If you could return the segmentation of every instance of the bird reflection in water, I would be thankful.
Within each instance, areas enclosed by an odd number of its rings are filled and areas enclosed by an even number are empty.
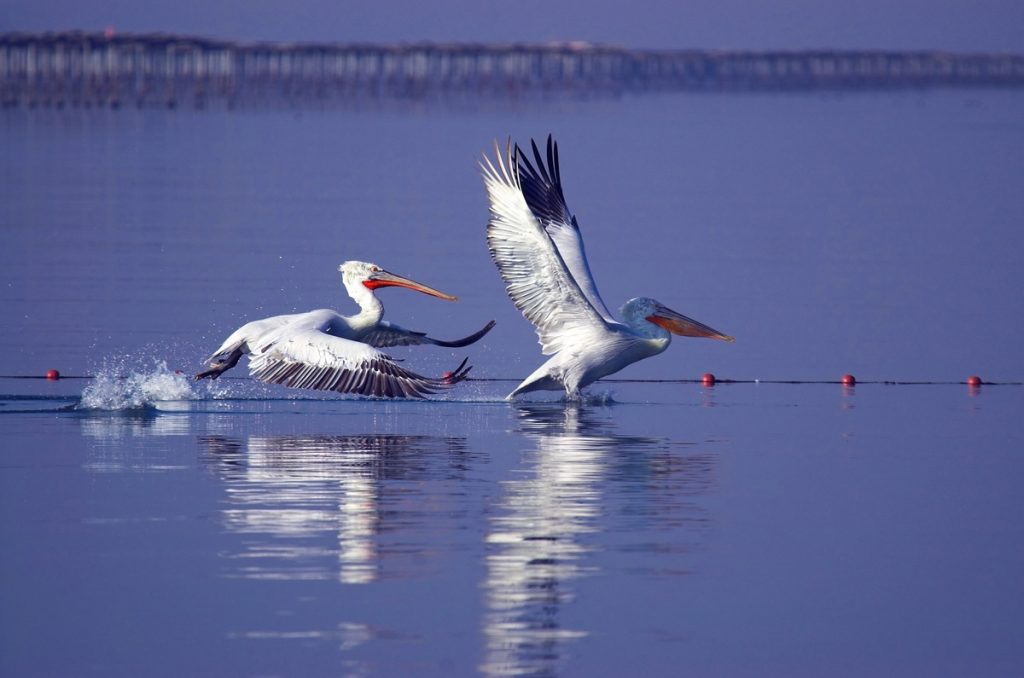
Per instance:
[[[534,444],[519,478],[505,481],[503,494],[490,521],[487,541],[484,632],[486,640],[485,660],[480,669],[487,675],[556,675],[567,645],[588,634],[584,628],[567,628],[561,621],[563,607],[572,602],[576,594],[574,583],[581,578],[600,574],[595,553],[602,548],[602,533],[626,515],[644,515],[629,504],[635,501],[663,502],[658,510],[669,514],[657,518],[647,511],[646,523],[679,519],[679,510],[688,511],[692,508],[659,493],[673,493],[690,484],[689,469],[682,470],[674,461],[673,444],[667,439],[614,434],[615,419],[594,408],[560,404],[518,406],[519,432]],[[698,463],[698,484],[704,486],[710,467]],[[664,473],[676,478],[664,483],[655,479]],[[610,509],[620,515],[606,515]]]
[[[426,516],[413,507],[417,498],[407,491],[385,492],[394,481],[428,479],[439,464],[445,473],[451,464],[460,467],[467,448],[463,439],[423,436],[375,435],[367,436],[311,436],[235,438],[205,437],[206,458],[226,483],[227,501],[222,516],[229,531],[247,536],[242,551],[228,556],[240,563],[231,575],[257,579],[318,580],[334,578],[345,584],[364,584],[378,580],[386,553],[382,553],[379,539],[385,514],[405,527]],[[441,456],[451,463],[435,461]]]

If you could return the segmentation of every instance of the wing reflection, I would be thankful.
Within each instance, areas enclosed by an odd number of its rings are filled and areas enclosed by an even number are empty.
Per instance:
[[[466,448],[464,439],[423,436],[375,435],[367,436],[309,436],[233,438],[203,437],[207,461],[226,483],[227,506],[222,513],[226,529],[246,537],[242,551],[228,556],[237,563],[232,575],[257,579],[335,579],[346,584],[361,584],[378,580],[387,551],[382,552],[380,536],[389,526],[409,529],[426,520],[423,513],[415,508],[416,492],[400,481],[428,479],[436,469],[438,456],[450,461],[441,465],[446,474],[450,463],[460,467]]]
[[[486,562],[486,610],[483,624],[486,641],[486,658],[480,670],[489,675],[556,675],[566,644],[587,635],[586,629],[565,627],[561,619],[563,606],[574,600],[576,579],[599,573],[592,554],[600,547],[600,535],[614,519],[606,514],[607,493],[626,496],[659,493],[648,482],[660,474],[663,461],[672,456],[668,439],[617,435],[615,420],[593,409],[559,405],[518,405],[519,430],[537,448],[527,455],[519,478],[503,482],[504,495],[490,521]],[[666,472],[675,474],[672,463]],[[667,484],[677,490],[675,481]]]

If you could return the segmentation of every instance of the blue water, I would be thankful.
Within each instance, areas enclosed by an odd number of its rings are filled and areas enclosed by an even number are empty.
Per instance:
[[[534,105],[309,111],[4,111],[0,116],[0,316],[0,672],[4,675],[720,675],[724,676],[1021,675],[1024,546],[1022,386],[961,384],[972,373],[994,383],[1022,381],[1021,202],[1024,95],[1015,92],[937,91],[850,95],[675,95]],[[588,401],[506,403],[501,398],[542,360],[532,329],[507,300],[482,238],[487,208],[476,162],[495,139],[540,137],[552,131],[559,141],[566,197],[579,218],[599,288],[611,308],[643,294],[737,337],[736,344],[679,339],[664,353],[591,387]],[[335,267],[350,258],[370,260],[460,297],[454,304],[394,289],[382,292],[389,320],[442,337],[462,337],[493,317],[499,324],[483,341],[464,349],[394,349],[417,372],[439,373],[469,355],[477,378],[430,402],[368,401],[253,384],[241,366],[212,385],[187,379],[228,333],[250,318],[322,307],[351,312]],[[785,380],[834,381],[849,371],[863,383],[779,384]],[[745,383],[692,384],[704,371]],[[39,380],[48,368],[84,379]],[[902,380],[951,383],[903,386],[872,382]]]
[[[7,241],[0,253],[6,331],[0,337],[0,374],[93,373],[109,355],[153,354],[190,371],[245,319],[328,306],[351,312],[336,266],[345,259],[367,259],[461,297],[457,305],[394,290],[383,292],[389,319],[442,336],[469,334],[494,317],[499,327],[470,353],[480,376],[525,377],[539,361],[534,332],[507,300],[483,240],[488,208],[476,164],[496,138],[557,135],[566,195],[580,222],[600,292],[613,310],[634,296],[653,296],[672,308],[737,337],[736,345],[694,340],[629,370],[633,378],[694,377],[707,371],[733,378],[822,379],[850,372],[863,379],[963,379],[974,372],[991,381],[1024,379],[1019,339],[1024,326],[1018,257],[1024,246],[1019,220],[1024,169],[1024,93],[967,91],[873,95],[682,95],[512,108],[304,112],[4,112],[0,161],[0,219]],[[418,350],[415,365],[451,365],[459,355]]]

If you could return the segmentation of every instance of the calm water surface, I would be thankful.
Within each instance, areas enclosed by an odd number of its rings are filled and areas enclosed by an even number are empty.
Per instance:
[[[1020,389],[988,387],[973,395],[958,387],[859,386],[846,392],[835,386],[616,384],[617,404],[461,402],[417,403],[264,400],[178,401],[135,412],[25,412],[0,416],[4,448],[2,486],[4,674],[9,675],[629,675],[641,670],[656,675],[1016,675],[1024,664],[1019,642],[1022,545]],[[28,409],[23,401],[3,403],[6,409]]]
[[[501,401],[515,381],[473,381],[435,402],[379,402],[323,397],[230,379],[195,386],[185,378],[228,333],[249,318],[321,307],[351,311],[335,269],[343,259],[369,259],[461,297],[456,305],[391,289],[382,294],[391,320],[441,336],[462,336],[494,317],[499,324],[484,341],[460,351],[430,348],[394,352],[417,371],[438,372],[469,356],[480,379],[519,379],[542,361],[532,330],[507,300],[482,240],[487,207],[475,163],[494,138],[557,135],[568,199],[584,229],[594,274],[610,307],[644,294],[738,337],[735,345],[687,340],[618,376],[633,378],[835,379],[849,371],[863,380],[1020,381],[1024,282],[1019,268],[1024,94],[951,91],[848,96],[673,96],[472,110],[3,112],[0,118],[0,315],[0,540],[0,672],[4,675],[549,675],[964,675],[1011,676],[1023,673],[1024,511],[1018,484],[1024,472],[1021,386],[784,384],[600,383],[587,403]],[[96,378],[51,382],[11,378],[52,369]]]
[[[539,363],[535,334],[507,299],[483,240],[488,208],[476,163],[495,139],[557,136],[567,197],[583,228],[594,274],[609,308],[616,308],[633,296],[653,296],[667,305],[737,337],[736,346],[698,340],[629,369],[633,378],[696,377],[706,371],[742,379],[825,379],[852,372],[862,379],[962,380],[974,372],[994,381],[1024,379],[1019,338],[1024,330],[1020,218],[1024,180],[1024,92],[942,91],[877,95],[693,95],[467,110],[320,112],[7,111],[0,120],[0,218],[5,330],[0,337],[0,374],[93,374],[111,355],[154,356],[189,372],[247,318],[326,307],[352,311],[335,268],[345,259],[367,259],[461,297],[457,305],[393,289],[383,293],[390,319],[442,336],[464,336],[494,317],[499,327],[469,353],[480,377],[524,377]],[[415,365],[449,366],[462,355],[417,351]]]

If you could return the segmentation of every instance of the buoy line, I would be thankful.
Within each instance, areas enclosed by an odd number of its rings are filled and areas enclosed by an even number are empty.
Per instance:
[[[838,384],[848,387],[859,385],[914,386],[945,385],[966,385],[971,387],[990,386],[1024,386],[1024,381],[987,381],[976,375],[971,375],[962,381],[938,380],[913,380],[891,379],[860,380],[849,374],[845,374],[837,379],[745,379],[721,378],[709,372],[697,378],[660,379],[624,378],[606,378],[599,381],[613,383],[674,383],[685,384],[692,383],[713,386],[717,384],[765,384],[788,385]],[[0,375],[0,379],[45,380],[49,381],[66,380],[83,380],[94,379],[97,375],[64,375],[52,368],[42,375]],[[466,381],[485,382],[520,382],[520,377],[468,377]],[[222,377],[227,380],[247,380],[247,377]],[[128,377],[121,375],[121,380]]]

